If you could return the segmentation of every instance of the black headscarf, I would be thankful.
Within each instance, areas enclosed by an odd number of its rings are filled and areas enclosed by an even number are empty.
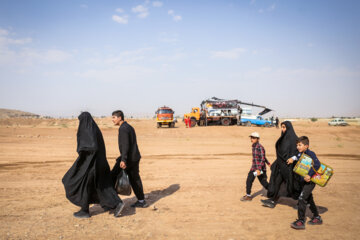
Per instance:
[[[77,151],[79,155],[71,168],[67,172],[62,179],[65,189],[67,198],[74,204],[78,206],[85,207],[92,203],[99,203],[102,207],[106,206],[112,208],[116,207],[120,200],[114,189],[111,178],[109,165],[106,158],[106,153],[105,146],[102,134],[99,128],[93,119],[90,113],[84,112],[79,115],[79,125],[77,133]]]
[[[77,152],[79,153],[82,151],[94,152],[98,150],[97,135],[100,135],[101,133],[97,125],[93,119],[90,113],[86,112],[82,112],[78,117],[79,121],[79,125],[77,135]]]
[[[277,141],[275,145],[276,149],[277,159],[279,159],[285,162],[291,157],[295,155],[297,151],[296,146],[296,142],[298,138],[290,121],[285,121],[281,123],[281,125],[285,125],[286,129],[287,130],[283,133],[282,131],[280,137]]]

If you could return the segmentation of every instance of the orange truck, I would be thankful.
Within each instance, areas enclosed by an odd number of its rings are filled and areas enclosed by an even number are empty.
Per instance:
[[[235,99],[231,100],[220,99],[213,96],[212,98],[205,100],[200,104],[201,108],[197,107],[193,107],[190,113],[184,114],[184,120],[190,121],[190,126],[195,127],[196,125],[200,126],[217,125],[221,125],[228,126],[234,124],[240,125],[244,125],[244,120],[242,116],[242,109],[240,105],[245,105],[263,108],[264,110],[257,115],[261,115],[260,116],[269,112],[272,110],[264,106],[257,105],[252,103],[246,103]],[[246,122],[248,126],[251,126],[253,120],[249,120]]]
[[[163,126],[164,125],[168,125],[170,129],[171,128],[175,127],[175,122],[176,122],[174,118],[174,112],[170,107],[164,106],[163,107],[159,107],[155,113],[156,115],[157,127],[159,128]]]

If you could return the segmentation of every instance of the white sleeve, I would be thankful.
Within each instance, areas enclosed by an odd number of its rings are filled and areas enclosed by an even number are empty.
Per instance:
[[[296,155],[291,158],[295,161],[299,160],[298,159]]]

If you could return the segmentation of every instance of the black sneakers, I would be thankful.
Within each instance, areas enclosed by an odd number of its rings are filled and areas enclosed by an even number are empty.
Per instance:
[[[120,216],[122,211],[125,206],[126,205],[122,202],[120,202],[116,207],[114,212],[114,216],[117,217],[119,217]]]
[[[261,201],[263,204],[263,206],[271,208],[273,208],[277,205],[276,204],[273,200],[267,199],[265,200],[261,200]]]
[[[318,216],[314,217],[309,221],[308,222],[309,225],[321,225],[323,222],[321,216]]]
[[[81,210],[77,212],[76,211],[73,215],[75,216],[73,217],[80,218],[90,218],[90,215],[88,211]]]
[[[143,208],[147,208],[149,206],[146,202],[145,200],[141,202],[139,201],[138,201],[131,205],[131,207],[136,208],[134,207]]]
[[[294,221],[296,222],[291,223],[291,227],[295,229],[300,230],[305,229],[305,224],[303,220],[297,219],[299,220]]]

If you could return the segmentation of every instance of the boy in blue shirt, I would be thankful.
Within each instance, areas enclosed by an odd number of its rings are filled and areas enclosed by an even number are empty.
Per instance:
[[[315,153],[309,150],[309,139],[305,136],[301,136],[297,141],[297,149],[299,153],[291,158],[288,159],[287,163],[290,164],[300,159],[300,158],[303,153],[311,157],[313,161],[313,168],[310,169],[309,173],[300,180],[303,187],[300,195],[298,201],[298,219],[290,225],[295,229],[305,229],[305,222],[306,218],[305,216],[306,208],[307,204],[310,204],[310,209],[313,214],[313,218],[307,224],[314,225],[318,225],[322,224],[322,220],[319,214],[313,198],[312,192],[314,189],[316,184],[310,180],[315,173],[314,168],[316,171],[320,168],[321,164],[317,157]]]

